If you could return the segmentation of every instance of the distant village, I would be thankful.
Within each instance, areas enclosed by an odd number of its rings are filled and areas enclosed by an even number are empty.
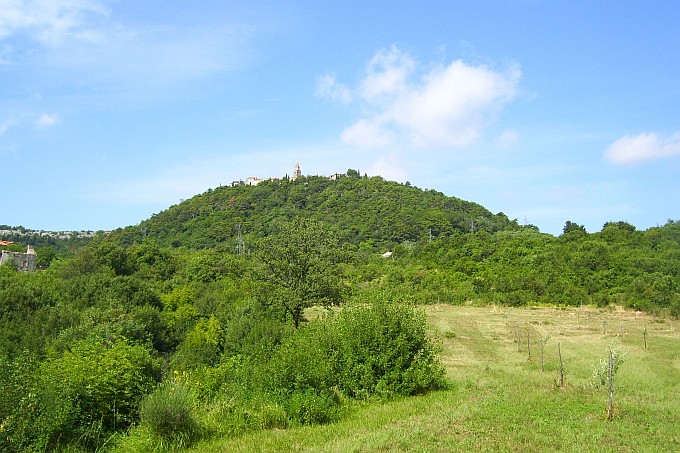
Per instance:
[[[255,186],[264,181],[278,181],[282,179],[276,177],[268,178],[259,178],[256,176],[250,176],[244,180],[238,180],[232,181],[231,185],[232,187],[239,186]],[[293,181],[302,176],[300,165],[298,161],[296,161],[294,167],[292,175],[290,176],[290,180]],[[347,174],[341,173],[335,173],[327,177],[332,180],[335,180]]]
[[[86,231],[65,231],[55,232],[42,230],[38,231],[22,228],[14,228],[3,225],[0,228],[0,237],[16,239],[23,242],[23,239],[16,238],[29,238],[37,236],[44,238],[51,238],[65,240],[77,238],[91,238],[102,232]],[[18,270],[24,272],[29,272],[37,270],[37,255],[32,245],[27,245],[26,252],[19,252],[4,249],[0,250],[0,266],[5,265],[12,265]],[[11,240],[0,240],[0,247],[6,247],[15,243]]]
[[[32,236],[37,235],[43,237],[48,237],[65,240],[76,238],[93,238],[102,231],[80,230],[82,231],[61,231],[57,232],[53,231],[37,230],[33,230],[22,228],[0,228],[0,237],[15,235],[20,236]],[[111,232],[110,231],[103,231],[105,235]]]

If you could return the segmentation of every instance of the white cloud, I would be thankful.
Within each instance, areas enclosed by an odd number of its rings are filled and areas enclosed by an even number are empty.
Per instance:
[[[385,179],[400,182],[407,182],[408,174],[405,168],[405,164],[396,156],[383,156],[369,165],[368,174],[373,175],[379,175]]]
[[[114,95],[116,100],[127,105],[168,96],[176,97],[181,84],[192,83],[195,89],[208,89],[206,84],[194,84],[215,75],[241,67],[255,57],[249,49],[252,36],[267,25],[256,26],[244,21],[227,23],[209,18],[203,23],[186,22],[174,25],[127,22],[124,15],[109,10],[98,0],[0,0],[0,65],[6,65],[19,74],[24,71],[45,76],[41,81],[44,91],[56,86],[62,92],[77,93],[82,106],[93,95],[99,105],[106,96]],[[11,65],[20,60],[22,65]]]
[[[506,129],[500,135],[497,140],[498,145],[503,148],[510,148],[514,146],[519,142],[521,138],[519,132],[514,129]]]
[[[327,97],[333,100],[343,103],[349,103],[352,99],[352,95],[347,87],[337,81],[335,77],[331,75],[325,75],[317,78],[316,96]]]
[[[644,133],[637,135],[626,135],[609,146],[604,155],[605,159],[615,164],[632,165],[640,163],[645,161],[680,155],[680,132],[668,138],[660,138],[657,134],[653,133]]]
[[[108,11],[101,2],[93,0],[0,0],[0,39],[6,38],[16,33],[26,32],[35,39],[45,44],[59,44],[66,36],[73,36],[81,38],[90,39],[94,37],[93,31],[86,26],[87,18],[94,15],[107,15]]]
[[[392,46],[390,50],[381,50],[370,60],[367,66],[366,76],[362,82],[360,91],[363,98],[368,100],[372,100],[384,95],[395,95],[407,90],[407,80],[415,68],[415,62],[409,55],[399,50],[396,46]]]
[[[379,51],[368,63],[366,73],[357,90],[367,110],[362,118],[344,130],[342,140],[346,143],[367,148],[391,144],[398,140],[405,141],[418,146],[453,147],[467,146],[478,140],[487,124],[492,121],[503,105],[514,98],[521,73],[518,66],[514,64],[501,71],[495,70],[487,65],[473,66],[458,60],[446,65],[438,65],[421,75],[417,80],[413,80],[418,68],[414,60],[407,54],[393,46],[390,50]]]
[[[0,135],[4,134],[14,123],[15,119],[11,116],[1,121],[0,122]]]
[[[344,130],[341,135],[341,139],[344,143],[356,145],[363,148],[378,148],[386,146],[393,142],[393,137],[389,130],[385,129],[382,125],[380,119],[374,118],[369,119],[361,119]]]
[[[58,123],[59,119],[57,115],[53,114],[43,114],[38,117],[35,123],[36,127],[43,128],[52,126]]]

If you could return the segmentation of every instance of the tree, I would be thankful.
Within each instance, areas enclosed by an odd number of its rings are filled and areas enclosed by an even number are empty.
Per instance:
[[[563,232],[562,237],[568,239],[572,240],[581,238],[588,235],[588,234],[584,226],[567,220],[563,228]]]
[[[322,222],[306,219],[298,219],[279,224],[278,232],[261,240],[258,246],[258,256],[262,265],[262,278],[266,282],[272,298],[283,305],[288,314],[292,316],[294,328],[298,329],[304,309],[316,305],[328,306],[340,303],[342,296],[342,281],[337,266],[346,259],[347,255],[340,244],[338,233]]]

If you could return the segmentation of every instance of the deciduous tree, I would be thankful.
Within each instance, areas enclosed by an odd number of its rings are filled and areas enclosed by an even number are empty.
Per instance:
[[[346,259],[347,255],[341,246],[337,232],[322,222],[305,219],[296,219],[292,221],[279,224],[278,232],[260,241],[257,255],[262,265],[262,275],[270,292],[267,296],[283,305],[292,318],[294,327],[297,329],[302,318],[304,309],[316,305],[329,306],[341,302],[342,282],[338,265]]]

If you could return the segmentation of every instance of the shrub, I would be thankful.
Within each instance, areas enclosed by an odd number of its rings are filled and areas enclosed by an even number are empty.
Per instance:
[[[270,429],[277,428],[282,429],[288,427],[288,416],[284,407],[277,403],[265,403],[260,409],[260,424],[262,429]]]
[[[304,326],[285,341],[273,356],[269,366],[268,383],[270,390],[286,395],[303,392],[295,398],[311,398],[305,391],[312,390],[319,396],[336,389],[346,395],[354,398],[403,396],[416,394],[438,387],[443,383],[444,369],[437,357],[438,348],[427,335],[425,315],[404,304],[390,304],[379,299],[373,305],[356,305],[346,307],[336,315],[310,323]]]
[[[437,359],[438,348],[427,335],[425,317],[423,313],[403,304],[391,304],[380,299],[372,305],[358,305],[345,308],[333,322],[333,335],[336,351],[334,355],[333,374],[338,377],[338,386],[347,395],[361,398],[372,395],[387,397],[398,395],[412,395],[438,387],[443,384],[444,369]]]
[[[29,389],[19,403],[12,417],[11,429],[22,441],[16,444],[16,450],[54,450],[69,445],[92,449],[100,447],[114,431],[125,429],[137,419],[139,401],[152,387],[159,373],[159,366],[144,347],[137,345],[130,345],[122,339],[106,343],[87,341],[75,343],[70,350],[49,358],[37,367],[30,379]]]
[[[340,411],[340,401],[331,391],[327,390],[318,391],[314,389],[309,388],[304,390],[298,390],[287,396],[283,404],[287,414],[292,422],[303,425],[322,424],[331,422],[338,418]]]
[[[204,366],[212,366],[216,364],[223,350],[224,332],[220,323],[213,315],[209,319],[201,318],[187,333],[185,338],[179,346],[171,361],[171,366],[175,369],[186,370],[198,368]]]
[[[162,383],[155,391],[144,398],[141,404],[141,424],[161,440],[164,446],[171,448],[182,448],[187,446],[199,437],[200,430],[194,414],[195,400],[189,385],[177,377],[168,382]]]

